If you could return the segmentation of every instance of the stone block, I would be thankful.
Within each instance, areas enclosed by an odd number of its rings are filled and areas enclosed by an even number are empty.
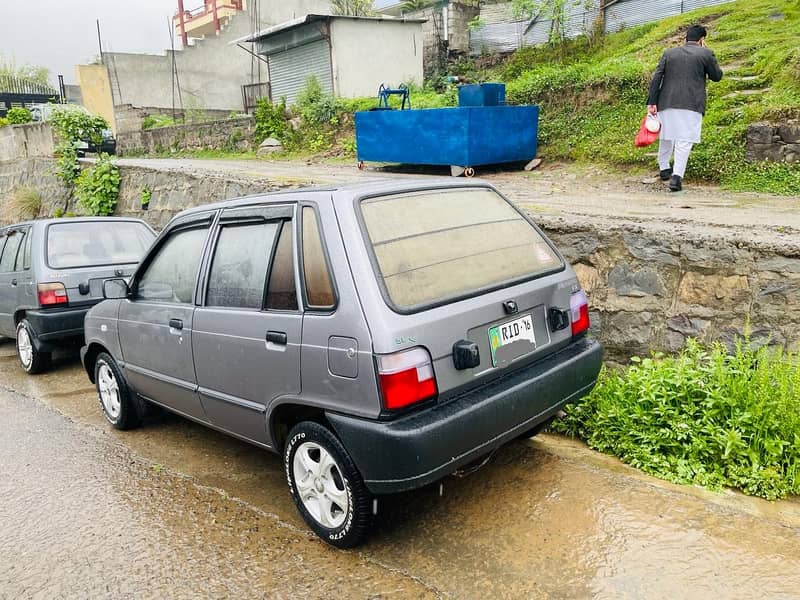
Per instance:
[[[800,123],[794,123],[792,124],[783,124],[778,127],[778,134],[783,141],[788,144],[796,144],[800,143]]]
[[[620,264],[613,268],[608,276],[608,285],[620,296],[642,297],[647,296],[663,296],[667,293],[664,284],[656,268],[646,267],[637,269],[625,264]]]
[[[677,266],[681,263],[677,255],[680,253],[678,240],[668,241],[661,239],[654,239],[640,234],[628,233],[624,233],[623,238],[624,242],[630,254],[639,259],[644,261]]]
[[[756,123],[748,126],[746,137],[748,145],[751,144],[770,144],[776,131],[775,127],[771,125],[763,123]]]
[[[757,260],[756,267],[759,271],[770,271],[778,273],[800,273],[800,259],[781,256],[772,256]]]
[[[782,162],[784,157],[784,145],[780,144],[764,144],[748,143],[746,147],[745,158],[748,162],[760,162],[765,161],[778,162]]]
[[[573,264],[573,268],[578,278],[578,280],[585,292],[590,295],[600,288],[602,284],[600,273],[596,268],[581,263]]]
[[[727,312],[741,308],[743,304],[747,302],[750,296],[749,282],[747,276],[737,275],[727,276],[712,274],[702,274],[694,272],[689,272],[684,275],[678,290],[679,301],[687,305],[694,305],[721,309]]]

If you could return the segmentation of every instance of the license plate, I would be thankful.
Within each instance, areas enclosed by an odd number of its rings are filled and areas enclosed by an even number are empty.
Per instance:
[[[504,366],[515,359],[531,352],[536,349],[536,342],[532,316],[526,315],[521,318],[498,325],[489,329],[489,339],[493,366]]]

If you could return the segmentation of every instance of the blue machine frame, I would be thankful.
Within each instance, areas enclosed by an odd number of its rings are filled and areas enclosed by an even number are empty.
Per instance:
[[[357,160],[395,163],[455,166],[469,168],[482,165],[528,161],[537,155],[539,106],[479,106],[474,107],[404,110],[380,110],[355,113]]]

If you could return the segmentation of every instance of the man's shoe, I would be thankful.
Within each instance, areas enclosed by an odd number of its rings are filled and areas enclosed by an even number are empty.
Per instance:
[[[677,175],[672,175],[669,185],[669,189],[673,192],[677,192],[682,190],[682,178]]]
[[[661,170],[659,175],[662,182],[663,181],[668,181],[672,175],[673,171],[672,167],[667,169]]]

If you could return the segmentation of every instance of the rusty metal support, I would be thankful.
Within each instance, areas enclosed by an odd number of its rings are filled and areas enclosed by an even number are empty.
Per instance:
[[[221,29],[219,20],[218,15],[217,4],[217,0],[212,0],[213,22],[214,23],[215,35],[219,35]]]

